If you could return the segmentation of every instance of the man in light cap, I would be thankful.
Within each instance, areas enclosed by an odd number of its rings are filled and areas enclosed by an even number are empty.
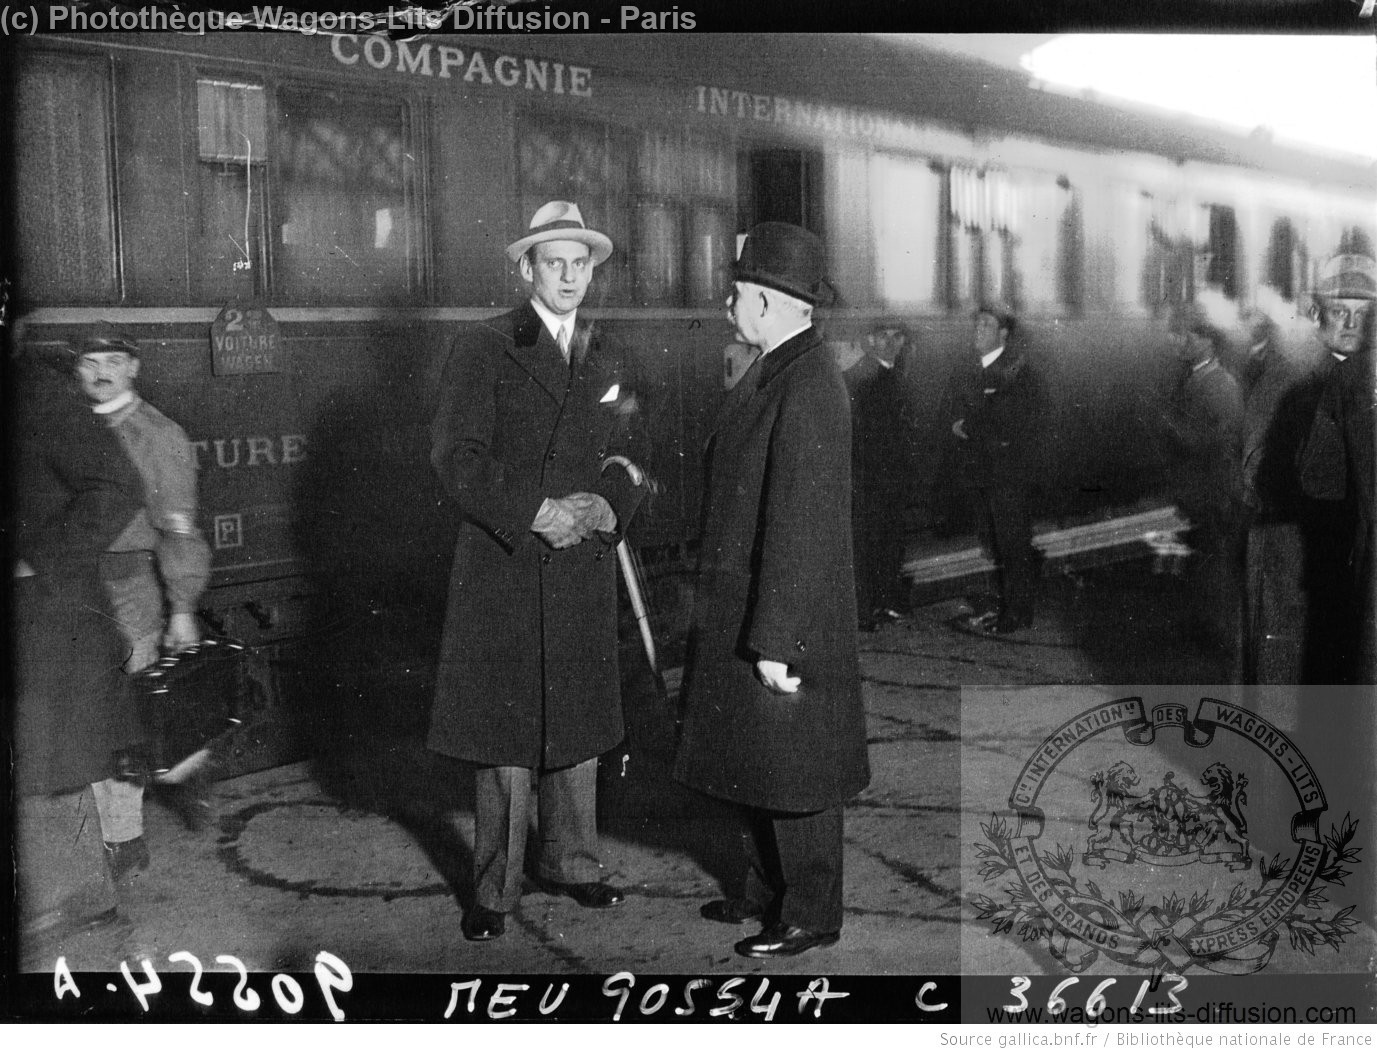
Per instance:
[[[197,476],[191,445],[182,428],[137,394],[135,384],[141,361],[137,341],[104,323],[75,346],[77,379],[97,418],[112,429],[141,478],[144,504],[139,514],[110,547],[102,562],[103,577],[129,648],[124,671],[133,675],[151,668],[162,653],[176,654],[195,648],[202,640],[195,612],[210,576],[211,552],[197,524]],[[129,758],[123,766],[126,776],[97,783],[94,788],[111,868],[117,880],[147,864],[149,856],[142,835],[142,782],[150,776],[142,759]],[[175,764],[159,773],[155,788],[192,830],[203,830],[211,820],[209,781],[211,751],[202,748],[186,759],[160,759]]]
[[[1301,484],[1306,493],[1323,504],[1326,514],[1314,551],[1339,557],[1319,587],[1327,594],[1315,598],[1333,617],[1321,616],[1322,625],[1311,624],[1311,635],[1325,637],[1331,662],[1311,675],[1322,675],[1327,683],[1371,684],[1377,675],[1374,659],[1373,556],[1374,458],[1374,403],[1377,399],[1373,368],[1374,301],[1377,297],[1377,266],[1371,256],[1343,252],[1326,263],[1313,297],[1311,316],[1333,360],[1301,459]]]
[[[430,458],[460,518],[428,745],[435,751],[476,765],[474,903],[462,920],[465,938],[481,942],[499,937],[521,896],[529,806],[534,784],[538,792],[538,848],[533,877],[547,890],[596,909],[620,905],[624,894],[602,880],[596,826],[597,757],[624,738],[617,656],[616,545],[647,487],[633,456],[638,456],[633,404],[623,356],[577,315],[596,268],[614,249],[608,237],[586,227],[576,204],[555,200],[538,209],[527,233],[506,248],[529,292],[529,300],[507,314],[466,329],[454,340],[442,381]]]
[[[764,223],[750,230],[739,257],[728,315],[739,341],[762,352],[728,396],[708,440],[702,539],[684,692],[684,722],[674,775],[689,787],[742,807],[748,827],[743,882],[726,898],[703,905],[703,917],[722,923],[762,922],[762,932],[734,945],[740,955],[764,958],[789,956],[838,941],[842,924],[842,806],[870,781],[860,685],[851,534],[851,447],[848,396],[834,357],[811,322],[824,288],[822,244],[813,234],[788,224]]]

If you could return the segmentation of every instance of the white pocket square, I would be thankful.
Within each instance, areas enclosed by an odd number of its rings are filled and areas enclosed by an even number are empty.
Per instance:
[[[614,383],[599,401],[601,403],[610,403],[616,401],[619,396],[619,384]]]

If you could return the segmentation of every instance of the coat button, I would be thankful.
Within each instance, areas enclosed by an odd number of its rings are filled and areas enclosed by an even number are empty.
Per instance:
[[[598,551],[595,555],[595,561],[601,561],[605,555],[603,551]]]
[[[600,461],[605,457],[606,453],[606,449],[599,449],[596,454],[596,458]]]
[[[802,640],[798,640],[795,645],[797,650],[800,652],[806,652],[806,645]]]
[[[541,562],[544,564],[549,564],[551,561],[551,554],[547,553],[541,556]]]
[[[556,451],[552,450],[547,453],[547,460],[552,461],[556,459]]]

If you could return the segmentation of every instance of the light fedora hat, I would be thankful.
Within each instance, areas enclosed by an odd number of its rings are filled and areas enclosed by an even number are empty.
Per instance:
[[[570,201],[550,201],[537,210],[530,223],[528,234],[509,245],[505,252],[514,264],[530,247],[543,242],[562,240],[576,241],[588,245],[591,251],[592,261],[595,265],[604,262],[613,252],[613,244],[607,236],[586,227],[577,205]]]

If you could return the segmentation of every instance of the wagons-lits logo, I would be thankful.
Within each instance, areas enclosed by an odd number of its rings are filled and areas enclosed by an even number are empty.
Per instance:
[[[1353,843],[1358,823],[1348,815],[1322,835],[1319,820],[1328,806],[1316,774],[1296,746],[1276,727],[1250,711],[1221,700],[1202,697],[1192,719],[1187,707],[1173,704],[1145,708],[1141,698],[1122,698],[1081,712],[1047,737],[1022,768],[1008,801],[1017,814],[1016,829],[996,815],[980,827],[989,841],[975,844],[982,880],[1013,879],[1004,888],[1005,900],[977,894],[972,898],[981,919],[990,919],[995,933],[1016,932],[1024,941],[1042,942],[1057,961],[1077,974],[1090,968],[1102,955],[1125,967],[1182,973],[1192,967],[1220,974],[1247,975],[1266,968],[1284,931],[1293,949],[1313,955],[1320,946],[1336,950],[1357,926],[1352,907],[1327,911],[1329,886],[1341,886],[1361,852]],[[1062,760],[1101,736],[1121,729],[1126,746],[1150,747],[1159,729],[1181,727],[1186,744],[1203,750],[1196,794],[1174,770],[1146,785],[1131,762],[1121,758],[1092,773],[1082,846],[1040,847],[1048,822],[1038,797]],[[1296,801],[1289,828],[1295,855],[1257,856],[1246,814],[1249,777],[1240,767],[1209,760],[1204,748],[1234,746],[1215,736],[1222,731],[1238,737],[1258,766],[1277,765]],[[1177,889],[1204,867],[1204,888],[1181,896]],[[1144,888],[1165,877],[1169,888],[1150,905]],[[1111,892],[1103,889],[1089,874],[1131,886]],[[1152,754],[1136,758],[1145,771]]]

